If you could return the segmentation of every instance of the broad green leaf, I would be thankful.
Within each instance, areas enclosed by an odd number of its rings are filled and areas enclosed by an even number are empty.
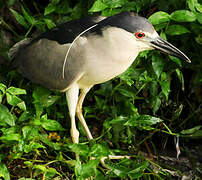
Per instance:
[[[61,125],[60,123],[55,120],[47,119],[47,115],[43,115],[41,118],[41,126],[45,129],[51,131],[63,131],[64,129]]]
[[[198,3],[197,2],[195,6],[197,10],[201,13],[202,13],[202,4]]]
[[[165,96],[167,101],[168,101],[168,97],[170,93],[170,80],[166,73],[164,71],[161,75],[161,81],[159,81],[159,82],[161,86],[162,91]]]
[[[10,10],[18,22],[20,24],[27,29],[29,28],[29,26],[26,21],[25,18],[16,11],[10,8]]]
[[[7,100],[10,105],[14,106],[18,105],[17,106],[24,111],[26,111],[26,107],[25,102],[18,97],[14,95],[9,94],[11,93],[6,93]]]
[[[23,137],[28,140],[32,139],[33,138],[38,136],[38,133],[39,129],[37,127],[33,126],[24,126],[22,129]]]
[[[171,19],[178,22],[192,22],[196,20],[196,15],[190,11],[186,10],[176,10],[178,11],[174,11],[171,15]]]
[[[0,105],[0,121],[2,121],[11,126],[15,126],[15,121],[13,117],[9,111],[7,107],[1,104]]]
[[[72,151],[78,154],[85,156],[87,156],[89,152],[89,147],[87,145],[83,144],[78,144],[72,143],[74,144],[68,144],[68,146],[71,150]]]
[[[128,119],[126,117],[120,116],[118,117],[117,117],[110,121],[110,124],[121,124],[122,125],[127,122]]]
[[[181,25],[172,25],[168,26],[168,28],[166,30],[166,34],[171,35],[179,35],[187,33],[190,33],[190,31],[185,27]]]
[[[154,96],[151,101],[153,113],[155,115],[158,110],[159,110],[161,103],[161,98],[160,100],[159,96]]]
[[[21,6],[22,11],[25,18],[31,25],[33,25],[37,22],[36,21],[33,16],[32,16],[27,12],[23,6]]]
[[[162,56],[156,54],[152,56],[152,66],[154,71],[158,78],[159,78],[160,74],[162,73],[165,62],[163,58],[162,57]]]
[[[157,12],[151,15],[148,19],[153,25],[159,24],[167,22],[171,21],[170,20],[170,15],[167,13],[162,11],[158,11],[160,12]]]
[[[188,6],[191,11],[193,12],[197,11],[195,9],[195,5],[197,2],[197,0],[187,0]]]
[[[149,127],[160,122],[161,122],[163,121],[159,118],[154,117],[149,115],[141,115],[137,117],[135,116],[130,118],[125,124],[125,125],[137,127],[141,128],[145,128],[149,129],[146,127]]]
[[[8,170],[5,164],[0,163],[0,177],[5,179],[6,180],[10,180],[10,175]]]
[[[169,59],[176,63],[181,67],[182,67],[182,63],[180,59],[176,57],[169,55]]]
[[[108,7],[107,5],[102,2],[102,0],[96,0],[93,4],[91,8],[90,7],[89,12],[97,12],[102,11]]]
[[[46,168],[47,169],[45,165],[43,165],[37,164],[39,165],[34,165],[33,169],[38,169],[42,171],[42,172],[46,172]]]
[[[40,148],[46,148],[46,147],[38,143],[31,141],[29,144],[24,146],[24,152],[27,153],[28,153],[32,151],[36,150]]]
[[[26,90],[19,88],[14,87],[10,87],[7,89],[7,93],[8,92],[13,95],[17,95],[26,94]]]
[[[20,141],[21,140],[21,136],[20,135],[15,133],[16,134],[7,134],[0,137],[0,140],[5,141]]]
[[[94,144],[90,149],[89,157],[99,157],[108,156],[109,154],[109,150],[106,146],[99,144]]]
[[[201,125],[197,125],[199,126],[196,126],[193,128],[188,129],[184,130],[181,131],[180,134],[187,135],[193,134],[194,133],[199,130],[202,126]]]

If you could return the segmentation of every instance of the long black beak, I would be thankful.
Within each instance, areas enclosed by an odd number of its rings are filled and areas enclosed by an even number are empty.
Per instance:
[[[174,56],[182,59],[188,62],[189,63],[191,63],[191,60],[182,52],[174,46],[165,40],[160,37],[158,37],[155,41],[151,41],[152,46],[156,49],[157,49],[163,52]]]

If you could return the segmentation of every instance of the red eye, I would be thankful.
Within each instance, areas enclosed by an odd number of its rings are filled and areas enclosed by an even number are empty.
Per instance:
[[[136,37],[140,39],[141,38],[145,36],[145,34],[141,32],[137,32],[135,35]]]

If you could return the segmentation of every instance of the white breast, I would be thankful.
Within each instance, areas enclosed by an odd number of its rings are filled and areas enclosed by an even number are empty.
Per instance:
[[[107,81],[117,76],[125,71],[133,62],[139,53],[141,51],[136,48],[135,43],[135,38],[133,34],[121,29],[117,28],[108,28],[102,36],[93,36],[87,39],[81,39],[77,43],[77,48],[82,44],[79,52],[81,57],[80,61],[85,61],[81,64],[85,64],[83,68],[83,75],[78,82],[80,87],[85,86],[97,84]]]

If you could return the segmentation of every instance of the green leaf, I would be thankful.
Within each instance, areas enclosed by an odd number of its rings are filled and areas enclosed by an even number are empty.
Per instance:
[[[176,57],[169,55],[169,60],[170,58],[173,62],[177,63],[180,67],[182,67],[182,63],[180,59]]]
[[[29,28],[29,26],[25,20],[25,18],[16,11],[10,8],[10,10],[18,22],[20,24],[27,29]]]
[[[22,11],[25,18],[31,25],[35,25],[36,21],[33,16],[32,16],[27,12],[23,6],[21,6]]]
[[[93,4],[91,8],[90,7],[89,12],[97,12],[102,11],[108,7],[107,5],[102,2],[102,0],[96,0]]]
[[[188,129],[184,130],[181,131],[180,134],[187,135],[193,134],[194,133],[199,130],[202,126],[201,125],[197,125],[199,126],[196,126],[193,128]]]
[[[64,129],[59,122],[58,122],[54,120],[47,119],[47,115],[43,115],[41,118],[41,126],[45,129],[51,131],[63,131]]]
[[[45,8],[44,15],[45,16],[55,11],[56,9],[56,8],[55,4],[49,3],[47,7]]]
[[[109,154],[109,150],[106,146],[99,144],[94,144],[90,149],[89,157],[102,157],[110,155]]]
[[[8,92],[13,95],[17,95],[26,94],[26,90],[19,88],[14,87],[10,87],[7,89],[7,93]]]
[[[110,121],[110,124],[121,124],[122,125],[127,122],[128,119],[127,118],[122,116],[119,116]]]
[[[160,12],[157,12],[151,15],[148,19],[153,25],[159,24],[167,22],[171,21],[170,20],[170,15],[167,13],[162,11],[158,11]]]
[[[195,5],[197,1],[198,0],[187,0],[188,5],[189,9],[193,12],[195,12]]]
[[[38,133],[39,129],[37,127],[33,126],[24,126],[22,129],[22,131],[24,139],[31,140],[29,139],[33,139],[33,138],[38,136]]]
[[[181,69],[176,69],[176,73],[182,85],[182,91],[184,91],[185,90],[184,79],[183,73],[179,70]]]
[[[154,71],[158,78],[159,78],[160,74],[162,73],[165,62],[163,58],[162,57],[162,56],[156,54],[152,56],[152,66]]]
[[[0,89],[4,95],[5,91],[6,93],[6,87],[7,89],[6,85],[2,84],[1,82],[0,84]]]
[[[161,81],[159,82],[161,86],[162,91],[165,96],[167,101],[168,101],[168,97],[170,92],[170,80],[168,76],[164,71],[161,75]]]
[[[31,141],[29,144],[24,146],[24,152],[26,153],[30,153],[28,152],[34,151],[40,148],[46,148],[46,147],[38,143]]]
[[[87,145],[83,144],[78,144],[72,143],[74,144],[68,144],[68,146],[71,150],[72,151],[80,155],[87,156],[89,152],[89,147]]]
[[[107,0],[103,1],[107,6],[109,8],[113,8],[111,9],[118,8],[119,8],[126,4],[128,1],[129,0],[112,0],[108,1],[110,0],[105,1]]]
[[[168,26],[168,28],[166,30],[166,34],[171,35],[179,35],[187,33],[190,33],[190,31],[185,27],[181,25],[172,25]]]
[[[7,134],[0,137],[0,140],[5,141],[20,141],[21,140],[21,136],[19,134],[15,133],[13,134]]]
[[[160,100],[159,96],[154,96],[151,101],[153,113],[155,115],[158,110],[159,110],[161,103],[161,98]]]
[[[55,12],[59,14],[64,14],[64,15],[72,12],[72,9],[69,4],[68,1],[63,1],[57,5]]]
[[[197,2],[195,6],[197,10],[201,13],[202,13],[202,4],[201,4]]]
[[[24,111],[26,111],[26,107],[25,102],[18,97],[14,95],[9,94],[11,93],[6,93],[7,100],[10,105],[14,106],[18,105],[17,106]]]
[[[201,25],[202,23],[202,13],[195,13],[198,21]]]
[[[10,175],[8,170],[5,164],[0,163],[0,177],[5,179],[6,180],[10,180]]]
[[[147,168],[148,164],[148,163],[149,162],[145,161],[141,163],[136,165],[136,167],[132,170],[128,172],[129,177],[132,179],[136,179],[142,177],[144,175],[143,171]]]
[[[0,105],[0,121],[4,122],[11,126],[15,126],[15,121],[13,117],[7,108],[7,107],[1,104]]]
[[[154,117],[149,115],[139,115],[138,117],[136,116],[132,116],[124,125],[136,127],[147,130],[150,130],[150,126],[151,126],[158,123],[164,121],[159,118]]]
[[[176,10],[178,11],[174,11],[171,15],[171,19],[178,22],[192,22],[196,20],[196,15],[190,11],[186,10]]]
[[[51,29],[55,27],[56,27],[56,25],[51,19],[47,19],[45,18],[44,20],[48,28]]]

